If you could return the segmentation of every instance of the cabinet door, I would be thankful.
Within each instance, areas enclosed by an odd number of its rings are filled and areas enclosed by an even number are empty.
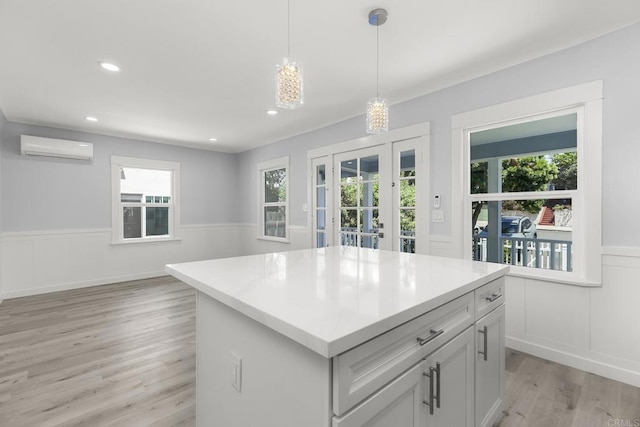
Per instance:
[[[425,374],[429,375],[426,379],[426,403],[432,403],[431,407],[426,406],[426,426],[433,427],[451,426],[462,427],[474,427],[474,330],[471,326],[462,333],[428,357],[425,361]]]
[[[390,427],[423,427],[427,408],[423,403],[424,393],[424,362],[421,362],[366,400],[345,416],[333,418],[333,427]]]
[[[504,304],[481,319],[476,324],[476,397],[476,427],[490,426],[501,417],[504,398],[505,388],[505,308]]]

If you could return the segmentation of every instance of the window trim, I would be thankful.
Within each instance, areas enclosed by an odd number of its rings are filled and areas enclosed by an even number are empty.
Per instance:
[[[112,211],[111,215],[112,223],[112,245],[120,245],[141,244],[174,241],[178,241],[182,239],[181,231],[180,208],[180,162],[167,161],[117,156],[113,155],[111,158],[111,203]],[[140,238],[123,239],[123,221],[120,212],[121,205],[120,196],[121,189],[120,184],[121,179],[120,168],[124,167],[145,169],[168,170],[172,171],[172,195],[173,205],[169,223],[169,236],[151,236]]]
[[[573,109],[579,111],[577,122],[578,179],[579,187],[571,196],[579,205],[573,228],[574,256],[574,272],[563,272],[512,266],[510,275],[582,286],[599,286],[602,281],[601,253],[602,249],[602,165],[601,161],[602,145],[602,112],[603,82],[599,80],[459,114],[452,116],[452,201],[451,212],[453,251],[460,257],[471,260],[471,245],[464,244],[471,241],[470,213],[469,170],[470,157],[469,138],[470,131],[476,131],[505,124],[533,120]],[[554,191],[554,195],[558,196],[566,191]],[[495,195],[482,194],[484,199]]]
[[[257,239],[282,243],[290,243],[290,206],[289,202],[290,198],[290,160],[289,156],[282,157],[263,162],[258,163],[257,168],[258,207],[257,214],[258,230]],[[267,172],[285,168],[286,180],[285,190],[286,192],[286,200],[283,204],[285,208],[285,237],[265,236],[264,209],[266,207],[264,187],[264,174]]]

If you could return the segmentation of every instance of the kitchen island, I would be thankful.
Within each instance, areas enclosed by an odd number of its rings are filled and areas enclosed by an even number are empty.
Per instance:
[[[486,425],[500,414],[504,389],[504,275],[509,270],[507,266],[445,258],[348,247],[323,248],[167,265],[165,271],[197,289],[197,426],[340,426]],[[483,390],[479,404],[475,389],[481,385]],[[487,365],[478,375],[478,359]]]

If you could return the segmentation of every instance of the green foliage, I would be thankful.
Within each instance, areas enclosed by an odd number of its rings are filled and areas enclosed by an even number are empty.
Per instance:
[[[572,190],[577,189],[577,152],[569,152],[567,153],[561,153],[553,155],[552,160],[558,169],[558,173],[554,183],[557,190]]]
[[[285,168],[267,171],[264,172],[265,190],[265,202],[282,202],[286,201],[286,169]]]
[[[514,158],[503,160],[502,165],[502,192],[522,192],[543,191],[547,189],[547,184],[553,181],[558,176],[558,169],[556,165],[547,161],[544,156],[529,156],[531,157]],[[509,201],[503,201],[503,209],[518,210],[523,210],[532,213],[536,213],[543,207],[543,200],[526,200],[521,202]]]

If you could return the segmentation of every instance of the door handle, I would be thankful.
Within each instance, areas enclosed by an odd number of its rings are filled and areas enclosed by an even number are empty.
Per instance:
[[[378,235],[379,238],[384,238],[384,234],[383,232],[379,232]]]

